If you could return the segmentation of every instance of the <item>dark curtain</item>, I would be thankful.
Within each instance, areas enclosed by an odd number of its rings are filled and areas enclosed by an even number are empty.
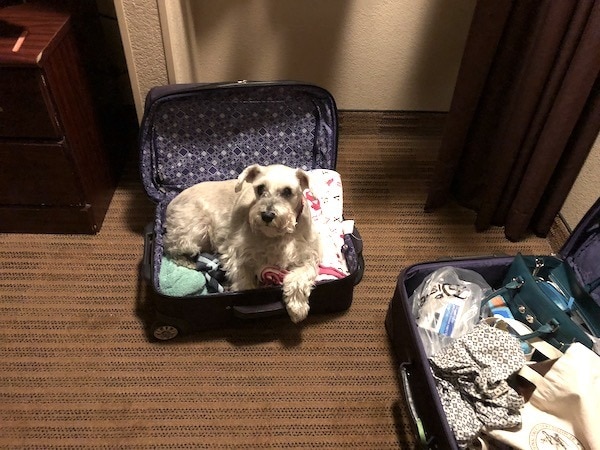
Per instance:
[[[434,174],[425,209],[430,211],[441,206],[452,196],[462,205],[477,211],[476,230],[484,230],[493,225],[504,226],[506,238],[514,241],[521,240],[529,231],[546,237],[600,130],[600,0],[479,0],[475,9],[465,48]]]

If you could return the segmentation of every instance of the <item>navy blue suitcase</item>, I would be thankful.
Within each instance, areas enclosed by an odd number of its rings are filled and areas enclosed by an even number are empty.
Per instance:
[[[449,266],[472,270],[482,275],[493,289],[501,288],[505,276],[514,258],[513,256],[490,256],[467,259],[451,259],[419,263],[406,268],[398,277],[395,291],[389,305],[385,320],[386,330],[395,354],[401,387],[420,443],[422,448],[447,450],[459,448],[446,418],[429,365],[427,355],[417,329],[410,302],[410,296],[429,274],[442,267]],[[574,271],[581,286],[593,284],[600,278],[600,265],[598,261],[600,238],[600,198],[590,209],[574,230],[564,245],[556,256],[569,264]],[[592,297],[600,306],[600,289],[597,285],[591,292]]]
[[[337,157],[337,108],[331,94],[318,86],[291,81],[269,82],[243,82],[168,85],[153,88],[147,95],[139,139],[141,177],[146,193],[156,204],[155,219],[146,227],[142,273],[151,288],[149,295],[154,317],[149,325],[150,334],[156,339],[169,340],[183,333],[233,326],[240,321],[286,314],[279,287],[267,287],[244,291],[180,297],[164,296],[160,289],[159,276],[162,254],[163,223],[167,204],[182,190],[200,182],[236,178],[247,165],[255,163],[265,165],[277,163],[305,169],[335,169]],[[317,283],[310,296],[310,313],[324,313],[345,311],[351,306],[354,286],[361,280],[364,269],[361,237],[355,227],[352,233],[345,234],[343,250],[350,275],[344,278]]]

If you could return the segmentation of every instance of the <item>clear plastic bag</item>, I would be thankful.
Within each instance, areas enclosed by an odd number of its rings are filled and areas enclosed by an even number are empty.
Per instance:
[[[444,266],[427,276],[421,284],[414,292],[409,299],[412,305],[412,311],[417,323],[419,332],[428,357],[432,356],[455,339],[471,331],[479,320],[482,300],[493,290],[482,276],[475,271],[448,266]]]

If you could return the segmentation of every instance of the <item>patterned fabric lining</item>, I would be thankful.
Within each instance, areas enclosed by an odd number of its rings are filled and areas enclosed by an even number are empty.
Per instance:
[[[567,261],[583,285],[588,285],[591,289],[590,295],[600,304],[600,287],[598,283],[600,276],[600,269],[597,263],[597,250],[600,245],[600,238],[597,232],[587,238],[572,255],[567,258]]]
[[[172,191],[178,192],[201,181],[234,179],[244,168],[253,163],[266,164],[279,163],[307,170],[317,168],[335,168],[337,127],[334,108],[329,99],[320,98],[306,86],[268,86],[244,88],[214,89],[170,96],[156,101],[147,111],[147,117],[142,129],[141,152],[143,182],[149,194],[156,201]]]

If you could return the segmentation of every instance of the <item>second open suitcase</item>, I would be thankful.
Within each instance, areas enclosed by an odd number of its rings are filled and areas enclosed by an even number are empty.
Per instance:
[[[181,333],[231,326],[241,320],[262,318],[286,313],[279,287],[267,287],[237,292],[214,292],[198,295],[165,295],[161,288],[160,270],[163,259],[163,224],[167,205],[181,190],[203,181],[216,181],[235,178],[248,166],[255,163],[263,165],[282,164],[312,172],[335,171],[337,159],[337,109],[332,95],[318,86],[290,81],[280,82],[241,82],[206,84],[168,85],[152,89],[147,96],[139,140],[141,175],[147,194],[157,204],[154,222],[148,225],[145,235],[143,273],[149,285],[155,316],[149,331],[157,339],[171,339]],[[347,276],[318,282],[309,299],[311,313],[339,312],[348,309],[352,302],[354,286],[360,281],[364,268],[361,237],[355,227],[341,237],[339,252],[347,268]]]
[[[419,333],[410,300],[413,292],[418,288],[428,275],[441,268],[447,266],[471,270],[480,274],[494,290],[500,288],[513,261],[514,256],[499,256],[495,257],[477,257],[469,259],[443,260],[419,263],[406,268],[398,278],[396,287],[386,315],[385,326],[397,359],[401,389],[408,404],[418,437],[422,448],[441,449],[458,449],[457,441],[445,415],[431,370],[427,354]],[[559,252],[557,257],[568,264],[576,275],[581,286],[592,286],[590,294],[594,301],[600,305],[600,289],[597,284],[600,276],[600,201],[599,199],[580,222]]]

